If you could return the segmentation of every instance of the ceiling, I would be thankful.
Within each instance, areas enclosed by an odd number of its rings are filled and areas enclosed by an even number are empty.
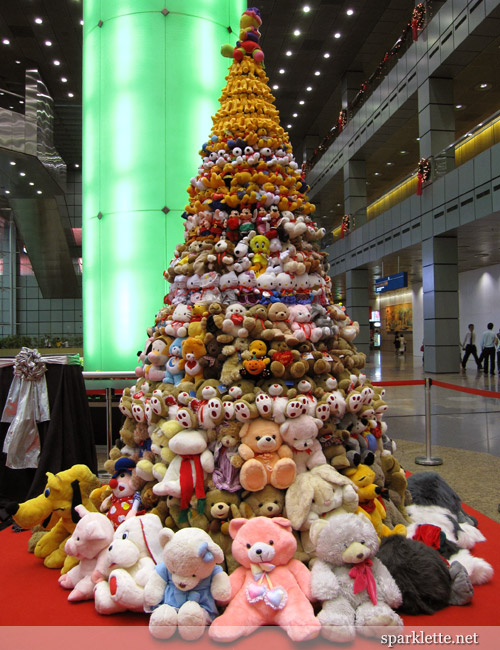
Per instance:
[[[257,3],[262,15],[261,44],[265,53],[265,66],[283,125],[289,132],[297,160],[301,162],[318,144],[336,123],[342,103],[342,79],[350,79],[351,94],[374,72],[386,53],[399,38],[410,19],[416,0],[310,0],[310,12],[303,11],[307,0],[261,0]],[[8,0],[0,3],[0,106],[23,112],[24,70],[34,67],[38,68],[55,102],[55,146],[71,170],[81,162],[82,0]],[[473,59],[451,67],[447,72],[454,80],[454,101],[465,108],[456,111],[456,133],[458,138],[500,108],[500,85],[497,74],[500,39],[498,30],[484,38],[484,51]],[[368,203],[372,201],[414,170],[419,157],[416,97],[408,101],[403,118],[389,124],[383,138],[373,142],[360,152],[366,159]],[[317,220],[329,230],[340,223],[343,207],[343,180],[341,172],[315,200],[319,205]],[[461,252],[480,265],[499,262],[497,248],[492,249],[487,222],[479,227],[484,236],[479,237],[476,225],[472,241],[460,230]],[[404,250],[405,265],[415,282],[421,274],[420,246]],[[397,270],[398,256],[384,257],[384,275]],[[440,0],[433,0],[430,10],[436,13],[443,4]],[[485,92],[478,89],[479,83],[491,84]],[[372,274],[381,272],[380,265],[373,265]]]

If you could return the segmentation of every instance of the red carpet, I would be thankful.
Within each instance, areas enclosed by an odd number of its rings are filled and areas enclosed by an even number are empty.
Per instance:
[[[0,532],[0,574],[2,578],[2,606],[0,610],[0,626],[113,626],[147,626],[149,616],[140,614],[121,614],[109,616],[101,616],[96,613],[93,602],[71,603],[67,601],[68,592],[59,587],[57,579],[60,572],[44,568],[42,561],[27,552],[29,532],[15,533],[9,528]],[[495,626],[498,620],[498,596],[497,577],[488,584],[476,587],[473,602],[466,607],[450,607],[432,616],[405,617],[405,630],[424,629],[442,630],[451,626],[467,627],[475,631],[478,626]],[[475,545],[474,554],[485,559],[493,565],[497,576],[500,571],[500,556],[498,552],[498,540],[500,536],[500,524],[467,507],[467,511],[477,517],[480,529],[488,541]],[[295,647],[280,630],[266,630],[266,646],[271,638],[274,649]],[[254,647],[260,639],[259,633],[237,643],[238,650]],[[381,647],[379,643],[368,642],[360,639],[350,648],[365,648]],[[314,647],[336,647],[319,639],[310,643]],[[16,632],[6,627],[0,634],[5,639]],[[106,647],[110,648],[110,635],[102,629],[101,640],[107,639]],[[203,645],[211,648],[220,647],[205,639]],[[169,647],[182,645],[181,641],[172,640]],[[130,636],[135,638],[138,632],[129,629]],[[61,638],[69,632],[61,630]],[[74,641],[72,650],[80,646]],[[93,650],[100,648],[101,644],[93,646]],[[24,648],[19,642],[16,647]]]

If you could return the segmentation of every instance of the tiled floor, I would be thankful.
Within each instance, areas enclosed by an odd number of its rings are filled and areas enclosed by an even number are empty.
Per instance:
[[[431,387],[431,444],[473,451],[485,452],[500,457],[500,398],[472,395],[435,386]],[[425,417],[425,386],[391,386],[386,389],[385,399],[389,406],[385,416],[388,427],[388,433],[392,438],[425,443],[426,428]],[[408,354],[403,357],[397,357],[391,352],[383,353],[377,351],[372,353],[365,372],[372,381],[400,381],[425,378],[421,357],[414,357]],[[499,375],[491,376],[477,371],[472,359],[465,373],[440,374],[426,373],[433,379],[463,387],[474,388],[493,392],[500,391],[500,379]]]

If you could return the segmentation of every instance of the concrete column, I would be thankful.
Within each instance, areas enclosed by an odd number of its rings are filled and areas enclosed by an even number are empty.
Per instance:
[[[368,356],[370,351],[369,342],[369,277],[367,269],[356,269],[346,272],[346,309],[349,316],[353,321],[358,321],[360,326],[360,332],[353,343],[359,351],[364,353]]]
[[[421,85],[418,90],[419,132],[420,158],[434,157],[432,168],[432,177],[444,174],[454,168],[454,147],[447,149],[456,138],[455,131],[455,113],[453,93],[453,80],[445,78],[428,78]]]
[[[344,213],[354,215],[357,226],[363,225],[366,221],[366,208],[367,204],[366,191],[366,165],[364,160],[350,160],[343,166],[344,178]]]
[[[341,83],[341,101],[342,109],[346,109],[347,107],[358,93],[362,84],[366,79],[366,75],[361,71],[348,71],[343,77]]]
[[[424,361],[424,371],[437,373],[458,372],[460,361],[459,343],[460,339],[459,326],[458,277],[457,252],[457,238],[452,236],[426,238],[422,243],[423,305],[425,357]]]

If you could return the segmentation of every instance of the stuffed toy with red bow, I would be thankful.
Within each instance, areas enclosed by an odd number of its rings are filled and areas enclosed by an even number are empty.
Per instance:
[[[100,507],[101,512],[105,513],[112,523],[115,529],[126,520],[139,514],[145,514],[145,510],[141,508],[141,502],[140,491],[144,485],[145,481],[136,475],[136,463],[133,459],[126,457],[122,457],[116,461],[113,475],[109,482],[109,486],[112,491],[111,495],[104,500]]]
[[[322,602],[322,609],[317,616],[322,625],[321,633],[324,638],[337,643],[352,642],[357,634],[367,637],[379,636],[384,629],[388,629],[396,635],[404,623],[394,610],[402,604],[402,595],[395,581],[387,569],[376,556],[379,546],[379,539],[373,526],[364,515],[341,513],[330,518],[317,520],[310,528],[310,538],[315,548],[317,559],[312,569],[311,588],[313,597]]]

